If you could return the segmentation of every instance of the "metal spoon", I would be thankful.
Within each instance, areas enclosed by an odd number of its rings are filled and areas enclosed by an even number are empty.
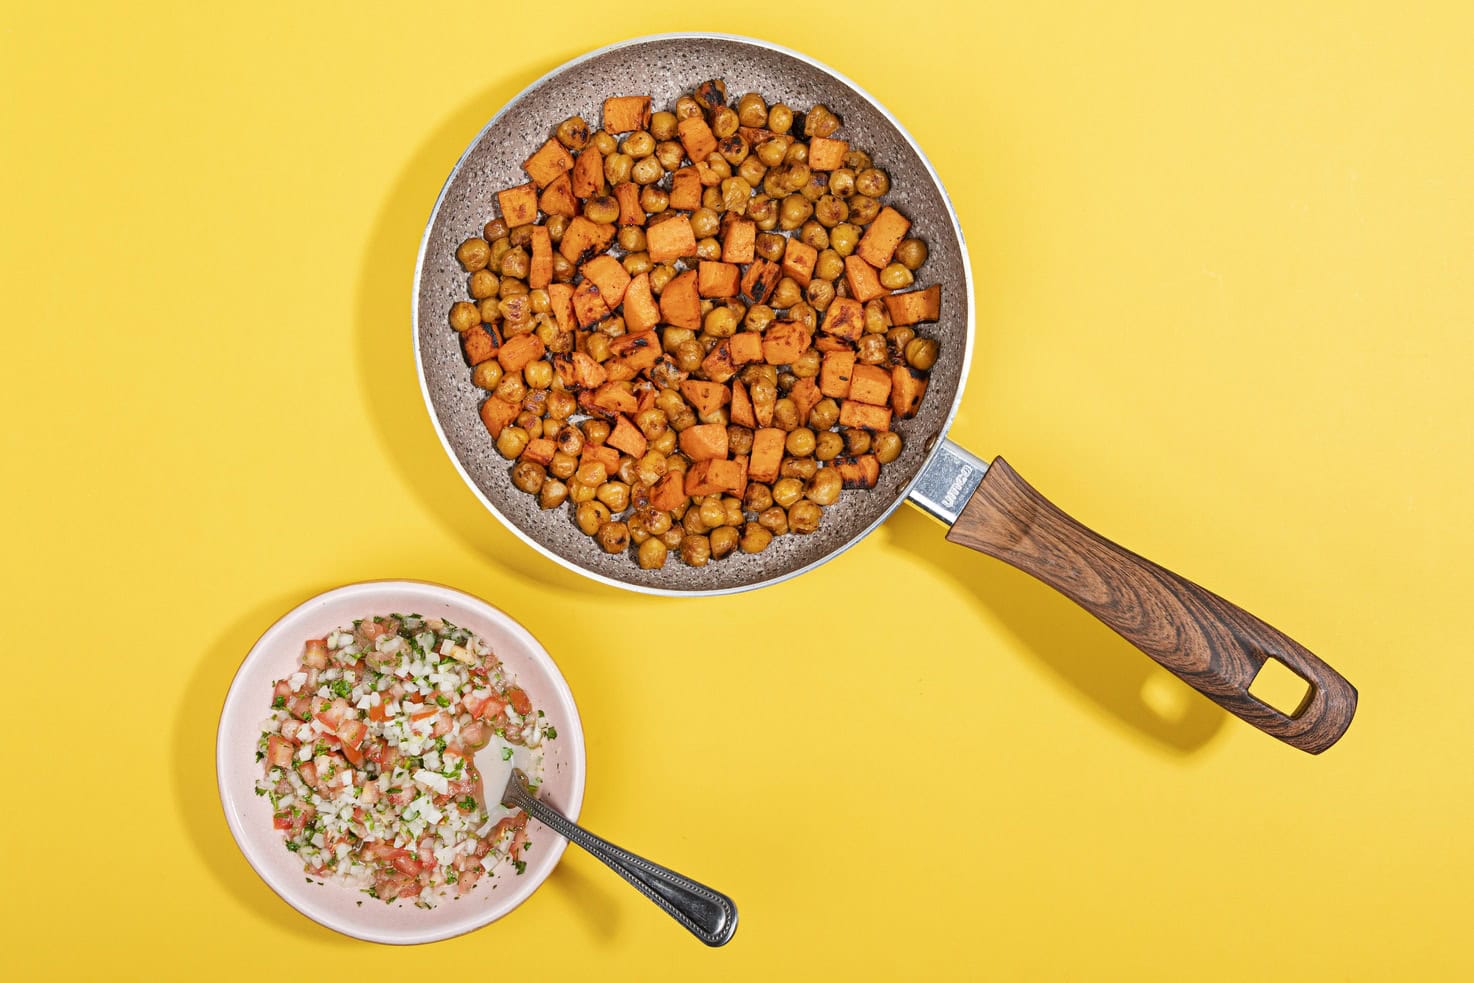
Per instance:
[[[529,815],[587,851],[611,868],[708,946],[722,946],[730,940],[737,926],[737,909],[730,898],[682,875],[632,854],[585,830],[533,795],[522,770],[513,769],[501,797],[502,806],[521,808]]]

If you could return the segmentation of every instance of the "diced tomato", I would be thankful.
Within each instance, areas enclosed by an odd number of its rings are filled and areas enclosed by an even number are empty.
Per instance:
[[[381,702],[372,705],[369,709],[368,714],[371,721],[383,722],[389,719],[387,711],[387,704]]]
[[[432,730],[432,735],[436,737],[441,737],[453,730],[454,722],[450,715],[442,713],[435,718]]]
[[[311,668],[322,669],[326,668],[328,659],[328,651],[325,639],[309,639],[305,644],[305,649],[302,658],[302,664]]]
[[[360,767],[364,764],[365,760],[364,754],[356,747],[345,744],[341,747],[344,755],[355,768]]]
[[[310,718],[312,710],[311,701],[309,697],[305,696],[299,696],[290,701],[288,705],[288,710],[291,715],[299,720],[305,721]]]
[[[378,801],[380,797],[380,791],[377,782],[371,781],[364,785],[359,796],[359,800],[364,806],[372,805]]]
[[[345,748],[351,747],[355,749],[359,748],[367,732],[367,725],[358,719],[346,719],[337,726],[337,734]]]
[[[273,700],[277,697],[282,697],[290,699],[292,695],[292,690],[290,684],[287,680],[280,680],[275,685],[273,691]]]
[[[480,875],[479,871],[472,869],[459,873],[456,887],[458,896],[463,896],[473,888]]]
[[[417,876],[421,870],[421,865],[418,861],[407,856],[394,858],[392,862],[395,868],[405,874],[412,876]]]
[[[268,739],[267,760],[269,766],[286,767],[291,763],[294,747],[292,743],[278,735],[270,735]]]
[[[309,786],[315,786],[318,781],[318,774],[316,764],[312,761],[305,761],[300,766],[298,770],[303,781]]]
[[[366,844],[361,851],[365,858],[372,861],[391,861],[397,857],[410,856],[409,852],[381,841]]]
[[[518,687],[512,685],[507,692],[508,700],[516,712],[521,715],[528,715],[532,709],[532,704],[525,691]]]
[[[280,830],[290,830],[293,826],[293,818],[289,810],[284,812],[276,813],[273,817],[273,828]]]
[[[410,716],[412,721],[416,721],[428,718],[434,716],[439,712],[438,708],[432,707],[412,712]]]
[[[327,710],[320,711],[316,716],[336,732],[341,723],[353,715],[352,708],[345,699],[340,697],[334,699]]]
[[[397,634],[400,624],[396,618],[373,618],[362,621],[358,627],[357,634],[362,641],[374,643],[380,636]]]
[[[300,732],[304,724],[300,721],[293,719],[288,719],[281,724],[281,736],[293,743],[300,743],[301,738]]]
[[[489,742],[492,735],[492,729],[485,721],[477,720],[463,727],[461,731],[461,739],[470,750],[475,751],[484,748]]]

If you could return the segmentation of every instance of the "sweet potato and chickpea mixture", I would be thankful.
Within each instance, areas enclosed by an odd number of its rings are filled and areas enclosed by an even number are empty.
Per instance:
[[[928,252],[902,212],[882,202],[891,180],[865,153],[837,136],[842,121],[822,104],[802,115],[751,92],[730,105],[723,81],[713,79],[678,99],[672,111],[652,112],[650,96],[617,96],[604,101],[602,131],[572,116],[523,165],[531,181],[496,194],[501,214],[455,253],[469,275],[469,297],[450,310],[476,385],[490,392],[479,412],[501,455],[514,462],[511,480],[548,510],[572,503],[575,524],[609,554],[633,549],[641,568],[661,568],[672,551],[692,567],[741,551],[759,553],[778,535],[812,533],[844,488],[874,488],[881,467],[899,457],[903,444],[890,422],[917,413],[939,345],[917,327],[939,318],[940,285],[911,289]]]

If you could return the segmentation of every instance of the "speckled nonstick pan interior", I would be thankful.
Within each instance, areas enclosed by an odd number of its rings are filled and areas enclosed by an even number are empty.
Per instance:
[[[741,590],[773,583],[832,558],[881,522],[904,498],[936,437],[944,432],[959,398],[970,351],[972,304],[970,270],[956,217],[936,175],[920,151],[894,119],[851,82],[803,56],[749,39],[706,35],[683,35],[638,39],[598,51],[563,66],[521,92],[476,137],[445,184],[422,244],[415,294],[415,343],[426,397],[443,441],[466,481],[490,509],[531,544],[559,562],[608,583],[644,591],[695,594]],[[779,537],[761,554],[735,554],[697,569],[675,561],[655,570],[641,570],[630,554],[606,555],[574,526],[569,507],[542,512],[533,498],[512,486],[509,463],[500,457],[477,412],[484,393],[474,386],[447,314],[452,304],[466,298],[466,276],[453,255],[459,243],[479,233],[495,212],[495,192],[528,180],[520,165],[572,114],[597,122],[606,96],[650,93],[656,108],[665,108],[704,80],[722,77],[733,97],[751,90],[800,110],[824,102],[844,121],[839,135],[867,152],[891,175],[892,189],[885,201],[896,204],[913,222],[911,234],[927,241],[930,254],[917,285],[942,284],[941,321],[917,327],[939,341],[941,352],[917,417],[894,424],[906,443],[901,457],[882,469],[875,489],[845,491],[837,504],[825,510],[817,533]]]
[[[896,120],[851,82],[804,56],[750,39],[711,35],[675,35],[630,40],[570,62],[528,88],[499,113],[475,139],[447,180],[422,242],[415,296],[415,346],[426,401],[447,449],[471,488],[491,510],[530,544],[557,561],[605,583],[645,592],[692,595],[738,591],[778,582],[832,558],[875,527],[907,497],[949,525],[948,540],[1001,559],[1065,594],[1219,706],[1294,747],[1316,754],[1334,744],[1350,725],[1357,703],[1357,691],[1331,667],[1289,637],[1217,595],[1105,539],[1066,515],[1028,484],[1000,457],[988,464],[944,437],[966,379],[973,329],[972,283],[966,250],[955,214],[934,170]],[[577,530],[567,507],[545,512],[511,484],[509,464],[498,455],[478,414],[481,394],[473,386],[447,311],[466,295],[465,277],[453,253],[492,216],[495,191],[525,182],[520,164],[571,114],[598,120],[604,97],[649,93],[659,107],[711,77],[724,79],[731,95],[752,91],[800,110],[824,102],[844,121],[840,135],[867,151],[892,177],[888,199],[912,220],[911,234],[926,240],[930,252],[917,286],[941,283],[941,320],[919,327],[941,345],[918,416],[892,422],[906,444],[900,459],[882,469],[876,489],[845,491],[814,534],[779,536],[767,550],[751,556],[740,552],[697,569],[672,561],[660,569],[642,571],[628,554],[606,555]],[[1307,684],[1299,706],[1278,708],[1256,699],[1248,687],[1271,658],[1290,668]]]

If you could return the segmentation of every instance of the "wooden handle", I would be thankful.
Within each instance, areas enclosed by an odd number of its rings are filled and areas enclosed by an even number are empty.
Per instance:
[[[1335,743],[1349,727],[1356,708],[1357,692],[1341,675],[1297,642],[1230,602],[1169,571],[1106,540],[1061,511],[1026,482],[1001,457],[994,460],[946,538],[1002,560],[1065,594],[1146,654],[1220,706],[1263,731],[1305,751],[1318,754]],[[1263,663],[1270,657],[1280,660],[1310,684],[1309,694],[1294,714],[1287,715],[1253,697],[1247,690]]]

